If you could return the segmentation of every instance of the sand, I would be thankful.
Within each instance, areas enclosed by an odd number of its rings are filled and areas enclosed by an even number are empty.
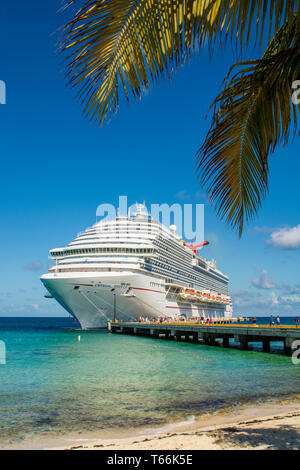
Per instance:
[[[89,435],[63,436],[28,439],[17,442],[0,442],[0,449],[40,449],[101,450],[206,450],[239,450],[246,449],[265,450],[300,450],[300,396],[287,399],[274,399],[261,402],[244,404],[221,410],[214,414],[204,416],[182,423],[174,423],[159,429],[122,430],[119,434],[107,432]]]
[[[256,405],[247,405],[218,413],[214,415],[195,420],[192,424],[184,425],[175,430],[166,432],[160,432],[133,438],[103,439],[69,447],[74,450],[83,450],[87,449],[94,450],[184,450],[248,450],[252,449],[259,450],[300,450],[300,399],[294,399],[281,401],[270,401]]]

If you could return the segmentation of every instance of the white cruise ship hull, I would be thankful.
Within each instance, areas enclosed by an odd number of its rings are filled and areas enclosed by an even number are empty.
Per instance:
[[[41,280],[50,293],[80,324],[83,329],[103,328],[107,326],[107,322],[116,319],[120,321],[135,321],[142,317],[154,318],[167,317],[175,319],[183,315],[188,318],[195,317],[223,317],[231,315],[226,311],[226,305],[207,302],[182,301],[169,293],[164,281],[155,276],[136,272],[124,271],[122,272],[80,273],[49,273],[42,276]]]
[[[187,318],[204,317],[222,318],[231,316],[231,304],[228,289],[228,277],[218,270],[214,261],[208,261],[197,253],[197,245],[187,245],[176,233],[176,227],[172,225],[168,227],[149,217],[143,206],[137,204],[136,214],[125,216],[118,216],[112,220],[102,220],[79,234],[68,246],[50,249],[50,258],[55,261],[55,265],[50,267],[48,273],[42,276],[41,280],[51,295],[72,315],[77,319],[83,329],[89,329],[106,327],[108,321],[135,321],[142,317],[150,319],[164,317],[175,319],[183,315]]]

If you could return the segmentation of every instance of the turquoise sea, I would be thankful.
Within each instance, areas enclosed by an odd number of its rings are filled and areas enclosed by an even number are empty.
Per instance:
[[[5,342],[7,355],[6,364],[0,365],[0,440],[21,439],[25,437],[64,435],[71,433],[98,432],[109,429],[113,430],[131,427],[149,426],[154,427],[167,423],[185,420],[235,403],[271,397],[297,394],[300,390],[300,366],[293,365],[290,358],[281,353],[281,344],[275,345],[273,355],[260,352],[260,345],[254,345],[251,351],[241,351],[237,348],[225,349],[219,347],[172,341],[95,332],[70,331],[75,326],[72,318],[0,318],[0,340]],[[282,323],[294,324],[294,319],[282,319]],[[257,318],[258,323],[267,323],[268,319]]]

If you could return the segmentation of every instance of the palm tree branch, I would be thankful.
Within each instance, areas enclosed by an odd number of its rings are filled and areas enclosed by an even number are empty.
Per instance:
[[[235,40],[237,44],[248,46],[250,39],[254,37],[261,45],[265,33],[267,17],[269,24],[269,41],[273,32],[275,34],[283,23],[288,21],[300,8],[300,4],[299,0],[287,0],[283,1],[275,0],[249,0],[245,1],[235,0],[225,0],[219,3],[217,0],[210,0],[202,16],[203,22],[203,34],[208,34],[210,38],[214,41],[218,40],[224,42],[228,36],[232,39],[235,35]],[[218,14],[210,18],[210,12],[216,8],[216,4],[218,9]]]
[[[60,49],[68,54],[67,59],[66,74],[69,85],[76,89],[82,102],[85,114],[100,125],[113,113],[118,109],[120,84],[128,102],[130,95],[139,99],[144,91],[161,76],[171,77],[173,71],[187,59],[195,49],[207,41],[211,45],[219,38],[222,42],[224,37],[236,35],[236,41],[248,43],[251,31],[256,28],[255,37],[262,37],[268,10],[270,14],[270,32],[272,24],[275,29],[283,20],[289,18],[299,6],[300,0],[249,0],[245,1],[235,0],[86,0],[70,22],[64,28],[64,37]],[[83,4],[77,0],[70,0],[66,5]]]
[[[233,69],[238,67],[239,71],[226,77],[224,89],[214,102],[214,112],[211,126],[203,145],[197,155],[197,167],[202,185],[206,188],[211,201],[217,209],[217,214],[241,234],[245,223],[249,221],[257,211],[268,190],[268,157],[280,143],[286,144],[289,138],[292,120],[294,124],[294,136],[297,124],[297,107],[291,100],[291,84],[300,75],[300,34],[297,26],[298,14],[289,20],[276,34],[260,60],[235,64]]]
[[[60,49],[68,53],[66,71],[70,86],[79,88],[79,94],[84,104],[84,112],[101,125],[106,117],[117,110],[118,102],[118,82],[120,81],[128,100],[130,89],[133,96],[137,98],[141,97],[142,91],[164,74],[171,77],[173,68],[183,63],[195,47],[196,41],[200,43],[201,30],[199,28],[201,14],[210,0],[89,0],[79,10],[72,21],[64,27],[64,39]]]

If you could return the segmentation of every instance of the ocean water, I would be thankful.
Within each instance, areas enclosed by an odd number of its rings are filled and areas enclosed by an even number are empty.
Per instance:
[[[5,341],[7,354],[7,363],[0,366],[0,441],[33,437],[45,437],[78,433],[99,432],[109,429],[137,428],[144,425],[155,427],[167,423],[185,420],[193,416],[201,415],[231,404],[270,397],[293,395],[300,392],[300,366],[293,365],[290,358],[281,353],[281,344],[275,345],[273,355],[260,352],[258,344],[251,351],[242,351],[234,347],[229,349],[188,343],[112,334],[96,331],[70,331],[75,326],[72,318],[0,318],[0,340]],[[294,324],[294,319],[282,319],[282,323]],[[267,323],[268,319],[258,319],[258,323]]]

